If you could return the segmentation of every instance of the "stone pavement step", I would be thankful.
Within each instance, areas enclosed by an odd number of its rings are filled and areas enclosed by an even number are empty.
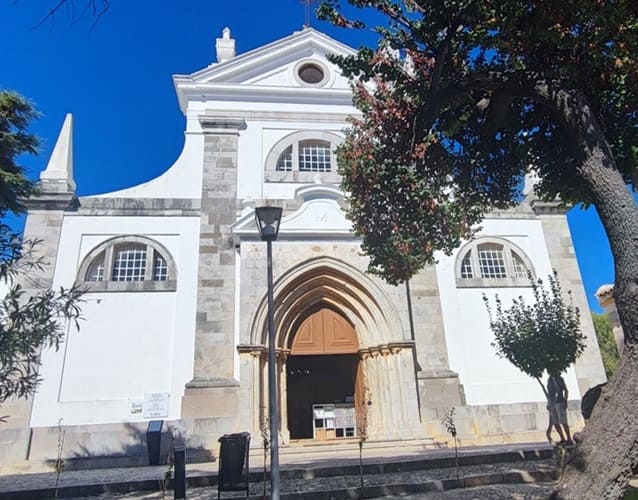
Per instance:
[[[350,488],[325,491],[316,491],[285,494],[281,496],[281,500],[350,500],[362,498],[370,499],[421,493],[436,492],[442,492],[452,490],[499,484],[521,484],[541,482],[550,482],[556,480],[556,475],[554,471],[510,471],[502,473],[479,474],[456,478],[423,482],[366,486],[362,492],[360,488]],[[254,496],[250,498],[267,500],[267,496]]]
[[[59,479],[58,492],[60,497],[99,495],[104,492],[120,492],[150,490],[156,490],[166,470],[165,466],[113,469],[70,471],[62,472]],[[417,453],[402,455],[402,449],[395,449],[393,455],[391,450],[370,451],[375,456],[364,456],[364,474],[369,475],[453,467],[455,462],[454,449],[422,450]],[[315,478],[355,475],[359,474],[358,455],[353,456],[349,453],[333,453],[331,457],[323,456],[317,460],[316,454],[295,456],[296,462],[282,463],[282,480],[309,480]],[[530,444],[526,445],[503,445],[487,447],[468,447],[459,449],[459,464],[465,466],[503,462],[514,463],[524,461],[546,460],[552,456],[552,449],[546,445]],[[56,473],[51,473],[37,474],[18,474],[0,477],[0,499],[52,498],[55,489]],[[187,482],[189,487],[217,485],[217,463],[188,465]],[[260,481],[263,477],[262,465],[255,466],[251,462],[251,482]]]
[[[365,489],[361,490],[358,477],[346,477],[332,478],[330,482],[319,479],[312,481],[282,481],[281,498],[285,500],[327,500],[367,498],[401,498],[408,496],[414,499],[424,497],[436,499],[446,493],[453,493],[452,497],[467,500],[466,493],[482,488],[505,490],[515,484],[519,490],[550,490],[553,484],[553,468],[539,463],[540,470],[504,470],[502,466],[491,467],[492,471],[478,470],[474,467],[467,470],[468,474],[455,479],[455,469],[442,469],[431,474],[426,471],[400,475],[384,475],[380,478],[365,476]],[[136,491],[122,494],[105,493],[95,497],[76,497],[71,500],[160,499],[171,496],[171,492],[153,491],[155,492]],[[217,491],[215,486],[188,488],[187,493],[189,500],[213,500],[217,498]],[[264,494],[263,484],[251,483],[251,499],[268,499]],[[222,492],[222,498],[244,498],[245,492]],[[509,499],[507,495],[498,498]],[[467,471],[461,468],[461,473]]]
[[[333,453],[337,451],[341,452],[345,450],[359,450],[359,438],[345,438],[337,442],[333,441],[295,440],[291,441],[288,445],[279,447],[281,456],[312,452],[313,453]],[[418,449],[422,450],[447,448],[447,444],[437,442],[430,438],[423,438],[419,439],[407,439],[399,441],[382,440],[366,441],[363,446],[368,450],[399,449]],[[263,448],[255,447],[256,441],[251,446],[250,454],[256,456],[263,452]]]

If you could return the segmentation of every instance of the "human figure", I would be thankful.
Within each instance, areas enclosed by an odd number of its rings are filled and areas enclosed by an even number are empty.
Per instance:
[[[553,443],[552,435],[551,433],[554,426],[553,420],[552,419],[551,412],[549,412],[549,403],[548,401],[547,406],[547,407],[549,415],[549,419],[548,426],[546,430],[546,437],[550,445],[554,444]]]
[[[568,445],[573,445],[573,443],[567,419],[567,412],[566,412],[568,397],[568,390],[562,375],[555,373],[550,373],[547,382],[547,388],[548,408],[550,416],[550,422],[558,433],[561,439],[559,444]],[[550,433],[548,427],[548,439]]]

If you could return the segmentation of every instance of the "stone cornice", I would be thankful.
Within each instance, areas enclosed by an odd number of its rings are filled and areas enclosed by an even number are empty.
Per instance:
[[[119,198],[97,197],[80,197],[77,215],[84,216],[101,215],[99,216],[108,215],[115,216],[120,215],[143,216],[200,216],[201,201],[199,199],[181,198]]]
[[[204,134],[238,135],[240,130],[244,130],[246,128],[246,124],[243,118],[230,118],[226,116],[212,115],[203,115],[198,117]]]
[[[346,123],[347,119],[352,116],[359,116],[359,113],[350,113],[308,112],[275,111],[248,111],[226,110],[216,110],[209,115],[205,112],[204,114],[198,113],[197,116],[200,122],[205,121],[211,118],[214,120],[221,116],[228,118],[245,120],[246,121],[276,121],[281,122],[285,121],[292,122],[305,122],[309,121],[313,122],[332,123]]]
[[[560,201],[551,201],[535,200],[531,200],[530,205],[532,209],[536,215],[565,215],[572,207]]]
[[[179,94],[184,100],[180,99],[183,109],[186,110],[186,101],[215,102],[265,102],[270,104],[283,103],[329,105],[352,106],[352,91],[348,89],[337,89],[302,87],[297,88],[270,86],[252,86],[228,84],[206,83],[193,83],[184,81],[179,83]]]
[[[212,378],[208,379],[198,378],[193,378],[190,382],[186,383],[185,388],[203,388],[201,389],[209,388],[239,387],[240,386],[239,382],[233,379],[219,378]]]
[[[25,207],[29,210],[61,210],[65,211],[70,210],[76,210],[79,205],[77,196],[72,192],[40,192],[39,194],[23,201]]]

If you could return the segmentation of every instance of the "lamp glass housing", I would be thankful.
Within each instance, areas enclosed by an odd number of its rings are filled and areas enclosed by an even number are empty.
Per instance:
[[[277,239],[280,224],[282,216],[282,208],[280,207],[262,206],[255,209],[255,217],[256,223],[260,236],[263,241],[272,241]]]

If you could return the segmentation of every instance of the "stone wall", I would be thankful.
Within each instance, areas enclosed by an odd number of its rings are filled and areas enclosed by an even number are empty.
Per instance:
[[[541,220],[546,244],[552,267],[557,271],[559,280],[564,292],[571,291],[572,302],[580,309],[582,331],[586,339],[586,348],[582,355],[576,360],[575,367],[580,393],[584,394],[588,389],[606,381],[606,377],[589,309],[587,298],[585,294],[581,275],[575,253],[567,220],[564,209],[560,208],[554,203],[547,203],[538,202],[531,204]]]
[[[515,404],[468,406],[459,406],[455,407],[453,420],[457,430],[457,438],[459,446],[499,444],[522,442],[539,442],[546,441],[546,431],[549,419],[548,411],[544,402],[532,402]],[[422,413],[425,436],[441,443],[447,442],[448,446],[453,446],[453,438],[446,429],[443,422],[451,407],[422,409]],[[572,433],[583,429],[584,423],[580,410],[580,401],[568,401],[568,421]],[[557,433],[553,430],[553,440],[559,440]]]

